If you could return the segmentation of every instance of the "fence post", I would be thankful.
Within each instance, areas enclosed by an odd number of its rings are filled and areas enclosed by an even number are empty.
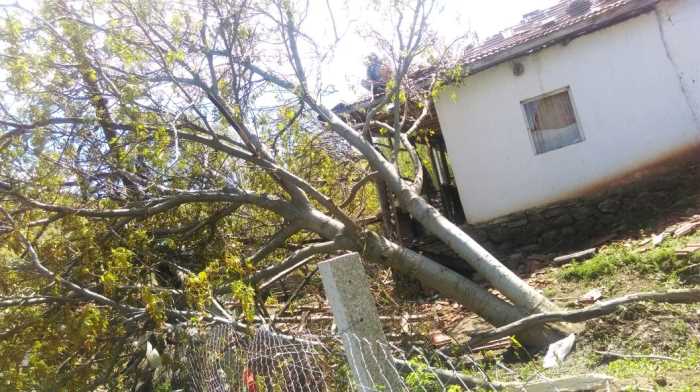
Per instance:
[[[405,391],[403,384],[393,364],[374,301],[370,293],[368,280],[358,254],[352,253],[322,262],[318,265],[327,299],[331,308],[338,331],[342,338],[347,359],[356,381],[358,391]]]

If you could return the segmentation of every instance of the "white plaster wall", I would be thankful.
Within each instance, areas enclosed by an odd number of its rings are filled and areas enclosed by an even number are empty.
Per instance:
[[[602,181],[630,172],[654,158],[700,141],[700,131],[689,105],[688,95],[700,98],[700,91],[695,83],[692,92],[684,94],[675,67],[694,67],[696,76],[698,60],[691,56],[677,55],[676,65],[670,60],[662,40],[656,13],[652,12],[573,40],[567,46],[557,45],[518,60],[525,65],[525,73],[517,78],[508,62],[468,77],[462,86],[445,90],[435,104],[467,220],[471,223],[483,222],[514,212],[566,199]],[[584,138],[583,142],[535,156],[520,101],[568,86]],[[677,52],[697,51],[698,33],[688,37],[688,30],[697,30],[700,17],[694,22],[678,20],[673,29],[667,28],[665,40],[685,40],[670,48]],[[700,0],[681,0],[693,4],[694,12]]]
[[[683,89],[692,108],[696,122],[700,124],[700,0],[666,0],[659,3],[657,7],[657,17],[659,24],[661,37],[665,42],[669,59],[676,69],[679,79],[682,83]]]

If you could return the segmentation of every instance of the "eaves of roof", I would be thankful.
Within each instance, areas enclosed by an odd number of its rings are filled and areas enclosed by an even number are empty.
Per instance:
[[[575,38],[624,21],[639,15],[652,11],[660,0],[626,0],[606,1],[598,1],[596,6],[584,15],[573,17],[564,14],[552,19],[548,22],[521,33],[476,47],[468,51],[463,62],[465,74],[470,75],[484,70],[504,62],[533,53],[558,43],[568,42]],[[551,12],[557,10],[558,5],[547,10]]]

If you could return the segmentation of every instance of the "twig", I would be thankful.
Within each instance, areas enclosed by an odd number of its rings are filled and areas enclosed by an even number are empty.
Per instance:
[[[339,208],[344,208],[348,206],[352,202],[356,195],[363,186],[370,181],[374,181],[379,178],[379,173],[375,171],[364,177],[352,186],[351,190],[348,196],[339,206]]]
[[[302,289],[308,284],[315,273],[318,272],[318,267],[316,267],[311,271],[309,272],[301,283],[290,296],[285,305],[273,318],[271,322],[272,326],[278,320],[277,316],[280,316],[286,312],[291,304],[295,299]]]
[[[470,353],[476,353],[481,351],[496,350],[504,348],[511,346],[511,340],[508,338],[503,338],[490,342],[488,344],[472,348]]]
[[[681,361],[675,358],[670,357],[666,356],[656,355],[629,354],[624,354],[605,351],[593,351],[596,353],[605,357],[609,357],[627,359],[647,359],[664,360],[676,362],[680,363]]]
[[[30,241],[18,230],[14,230],[15,235],[24,246],[32,264],[37,271],[46,278],[50,280],[57,281],[76,293],[99,304],[106,305],[114,308],[127,314],[137,314],[143,310],[129,305],[121,304],[98,293],[74,283],[56,274],[45,266],[41,261],[36,251]],[[11,225],[15,228],[15,222],[12,217],[4,208],[0,207],[0,212]]]
[[[279,264],[257,271],[249,280],[255,284],[265,279],[266,281],[258,285],[258,290],[263,291],[269,287],[275,282],[288,275],[309,262],[317,255],[323,253],[332,253],[339,249],[339,246],[333,241],[312,244],[294,252]]]
[[[275,318],[276,321],[281,322],[298,322],[301,318],[302,315],[296,314],[297,315],[282,316],[280,315],[284,312],[280,311]],[[308,317],[308,321],[318,322],[321,321],[333,321],[334,319],[333,315],[327,315],[312,315]],[[403,317],[397,316],[379,316],[380,321],[392,322],[401,321]],[[409,322],[424,320],[430,318],[428,315],[414,315],[407,318]],[[312,311],[318,308],[313,308]]]
[[[620,306],[632,303],[645,301],[671,303],[691,303],[700,301],[700,289],[686,289],[682,290],[671,290],[664,292],[636,293],[605,301],[580,310],[535,314],[484,333],[474,334],[468,344],[472,346],[514,334],[521,331],[550,322],[557,322],[562,321],[576,323],[585,321],[615,312]]]

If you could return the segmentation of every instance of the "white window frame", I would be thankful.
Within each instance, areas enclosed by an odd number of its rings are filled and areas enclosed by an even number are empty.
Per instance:
[[[542,155],[584,142],[586,138],[573,96],[572,90],[570,86],[566,86],[537,96],[520,101],[520,106],[525,122],[526,128],[532,149],[535,155]],[[555,149],[542,152],[538,152],[533,130],[531,127],[531,122],[525,107],[526,104],[559,94],[565,92],[567,92],[578,130],[580,138],[578,141]]]

